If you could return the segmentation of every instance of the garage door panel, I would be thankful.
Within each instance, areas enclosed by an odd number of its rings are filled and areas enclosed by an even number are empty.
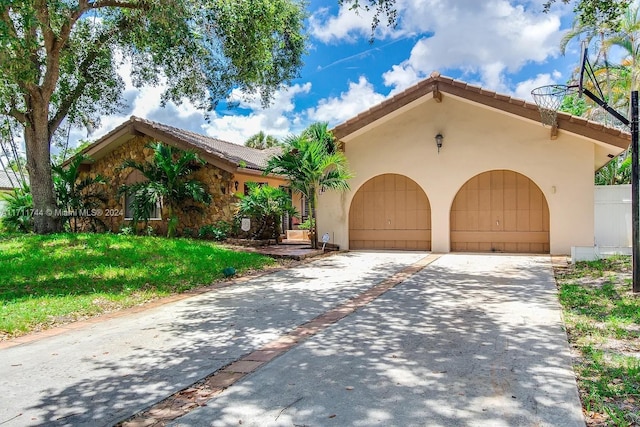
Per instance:
[[[512,171],[491,171],[479,175],[469,180],[459,191],[454,200],[450,214],[451,234],[451,248],[455,251],[495,251],[518,252],[549,252],[549,217],[548,206],[543,194],[537,186],[527,177]]]
[[[478,201],[478,209],[482,211],[486,211],[491,209],[491,190],[487,188],[488,189],[483,189],[479,190],[478,195],[479,200]]]
[[[513,232],[471,231],[452,231],[451,236],[453,241],[460,242],[478,242],[489,243],[493,242],[508,243],[520,243],[524,242],[529,243],[545,243],[547,240],[548,232]]]
[[[395,174],[386,174],[371,179],[360,188],[354,197],[349,214],[350,234],[349,244],[351,249],[413,249],[430,250],[431,242],[430,218],[431,214],[430,205],[425,193],[415,182],[404,176]],[[357,195],[362,192],[361,200]]]
[[[517,252],[517,243],[512,243],[506,242],[504,245],[504,251],[507,252]]]
[[[467,198],[466,210],[469,211],[477,211],[479,208],[479,195],[476,187],[475,191],[474,189],[468,189],[466,194]]]
[[[529,187],[528,183],[522,185],[519,179],[518,181],[517,198],[517,210],[530,210],[530,202]]]
[[[503,231],[504,229],[504,211],[500,210],[492,210],[491,213],[491,220],[490,229],[493,231]]]
[[[543,218],[543,229],[545,230],[549,230],[550,228],[550,224],[549,211],[548,206],[546,200],[544,202],[543,212],[542,210]]]
[[[530,228],[530,211],[528,210],[518,210],[517,213],[517,231],[521,231],[524,232],[529,230]]]
[[[543,231],[543,215],[541,210],[535,211],[532,210],[530,213],[530,230],[533,231]]]
[[[504,231],[516,231],[517,229],[517,211],[515,210],[505,210],[503,214],[504,216]]]
[[[530,191],[530,209],[533,210],[540,210],[541,212],[543,205],[543,198],[541,192],[537,191]]]
[[[480,229],[489,230],[493,229],[492,228],[492,220],[491,211],[487,210],[481,210],[480,212],[479,210],[478,221]]]

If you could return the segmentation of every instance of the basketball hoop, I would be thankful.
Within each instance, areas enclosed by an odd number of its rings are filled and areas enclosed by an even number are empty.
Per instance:
[[[557,127],[557,113],[566,95],[574,90],[576,86],[558,85],[548,85],[536,88],[530,91],[534,101],[538,107],[541,117],[541,121],[544,126]]]

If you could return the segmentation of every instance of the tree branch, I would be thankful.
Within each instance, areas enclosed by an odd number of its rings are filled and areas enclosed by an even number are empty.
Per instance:
[[[49,122],[49,128],[51,135],[57,129],[66,116],[73,105],[82,94],[87,84],[94,81],[88,72],[89,67],[92,65],[98,54],[101,47],[105,45],[112,37],[120,33],[122,26],[116,25],[109,31],[101,34],[92,44],[94,49],[90,51],[78,67],[78,74],[83,77],[69,95],[61,103],[53,118]]]
[[[13,105],[7,113],[10,116],[16,119],[19,123],[23,124],[26,122],[27,118],[26,119],[26,114],[20,111],[14,106]]]
[[[136,9],[141,10],[147,7],[144,1],[136,2],[127,1],[111,0],[99,0],[88,4],[90,9],[95,9],[109,7],[115,7],[129,9]]]

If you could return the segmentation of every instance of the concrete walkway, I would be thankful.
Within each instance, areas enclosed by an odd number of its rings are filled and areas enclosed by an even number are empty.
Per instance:
[[[257,369],[196,410],[174,421],[179,426],[223,425],[402,426],[415,425],[584,426],[548,257],[446,255],[363,307]],[[340,305],[423,258],[424,253],[355,253],[334,255],[300,267],[264,276],[235,286],[35,342],[0,350],[0,425],[110,425],[199,380],[308,321]]]

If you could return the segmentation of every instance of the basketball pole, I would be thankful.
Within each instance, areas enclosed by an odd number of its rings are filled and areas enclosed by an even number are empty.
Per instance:
[[[640,196],[639,192],[640,188],[640,176],[639,136],[640,132],[639,127],[639,117],[638,94],[637,90],[631,91],[630,104],[631,102],[630,120],[624,117],[605,102],[585,87],[582,92],[625,125],[630,127],[631,133],[631,143],[632,165],[631,177],[632,207],[632,287],[633,293],[640,293]]]
[[[638,91],[634,89],[631,93],[631,138],[632,160],[632,177],[632,188],[632,284],[633,293],[640,293],[640,201],[639,192],[640,186],[639,155],[638,150],[639,146],[638,137],[639,139],[638,106]]]

